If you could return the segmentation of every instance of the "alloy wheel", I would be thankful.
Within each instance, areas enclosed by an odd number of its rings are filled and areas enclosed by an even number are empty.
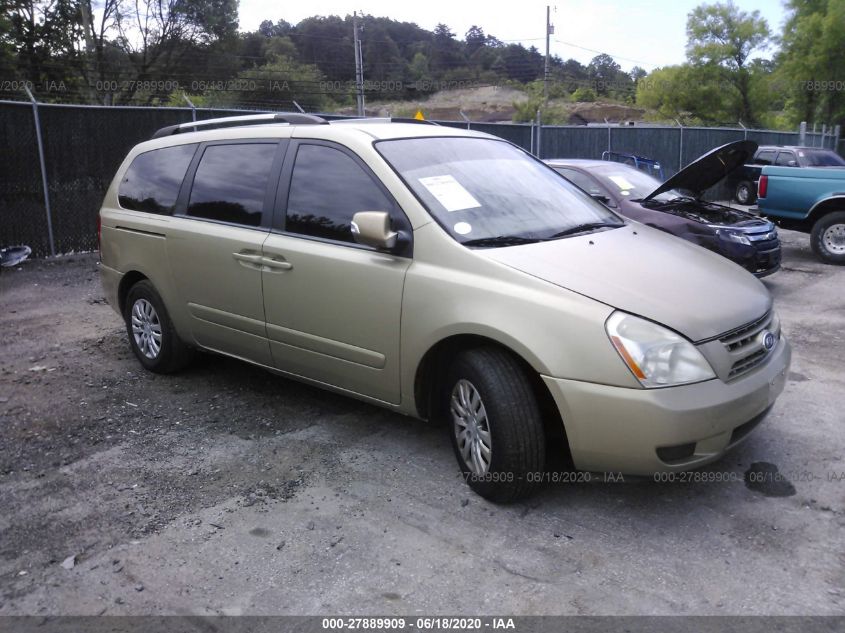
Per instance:
[[[138,298],[133,305],[131,316],[131,326],[134,339],[138,348],[145,357],[152,360],[156,359],[161,351],[162,337],[161,321],[154,307],[147,299]]]
[[[486,410],[480,394],[473,384],[465,379],[460,379],[455,385],[451,394],[450,407],[453,423],[453,429],[459,450],[464,462],[474,475],[484,475],[489,471],[492,454],[492,447],[490,429]]]

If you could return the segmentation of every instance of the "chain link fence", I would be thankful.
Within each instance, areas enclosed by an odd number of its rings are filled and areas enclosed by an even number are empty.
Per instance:
[[[119,164],[134,145],[149,138],[160,127],[202,119],[246,114],[255,111],[165,107],[83,106],[0,101],[0,143],[4,153],[0,166],[0,246],[28,244],[36,256],[97,250],[97,214],[105,192]],[[637,154],[661,161],[667,177],[710,149],[731,141],[746,138],[765,144],[803,144],[836,149],[838,138],[808,132],[802,141],[798,132],[717,128],[691,128],[644,126],[537,126],[530,124],[513,124],[442,122],[445,126],[468,128],[502,137],[544,158],[599,158],[605,150]],[[42,173],[37,130],[40,126],[44,169]],[[726,192],[716,190],[708,197],[722,197]]]

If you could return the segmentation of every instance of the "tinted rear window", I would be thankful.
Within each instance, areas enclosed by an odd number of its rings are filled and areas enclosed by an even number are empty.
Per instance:
[[[119,185],[118,198],[120,206],[127,209],[159,214],[172,214],[186,171],[196,150],[197,144],[188,144],[153,150],[140,154],[134,159]]]
[[[260,226],[268,182],[277,147],[276,143],[209,145],[204,151],[195,174],[186,215],[248,226]]]

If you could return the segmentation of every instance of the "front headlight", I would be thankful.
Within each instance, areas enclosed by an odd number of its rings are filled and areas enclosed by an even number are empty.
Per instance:
[[[608,336],[622,359],[644,387],[650,388],[670,386],[693,383],[715,378],[715,374],[708,362],[694,345],[686,339],[671,330],[652,322],[632,315],[617,311],[610,316],[605,325]]]
[[[727,241],[731,241],[743,245],[750,246],[751,242],[745,234],[725,229],[717,230],[719,237]]]

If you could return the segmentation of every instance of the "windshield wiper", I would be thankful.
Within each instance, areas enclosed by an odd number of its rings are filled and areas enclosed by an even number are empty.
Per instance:
[[[553,235],[545,239],[552,239],[559,238],[574,234],[586,232],[601,228],[616,228],[626,225],[623,223],[594,222],[592,223],[586,223],[574,226]]]
[[[461,242],[465,246],[493,247],[500,246],[508,246],[535,243],[539,241],[539,238],[530,238],[513,235],[502,235],[493,237],[479,238]]]

